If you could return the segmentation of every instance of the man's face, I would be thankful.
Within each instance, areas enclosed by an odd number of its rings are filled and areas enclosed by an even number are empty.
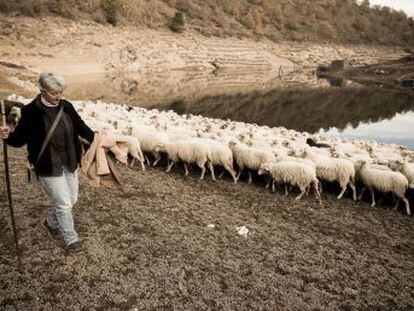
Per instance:
[[[46,101],[50,102],[52,104],[57,105],[63,97],[62,96],[63,92],[62,91],[60,92],[44,92],[43,95]]]

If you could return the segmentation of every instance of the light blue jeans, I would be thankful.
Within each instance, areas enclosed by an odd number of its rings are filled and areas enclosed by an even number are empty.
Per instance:
[[[79,240],[78,235],[74,228],[74,222],[72,214],[72,208],[77,201],[78,195],[78,170],[72,173],[69,172],[66,167],[63,167],[63,172],[61,176],[45,177],[39,176],[39,181],[48,196],[52,201],[53,205],[53,209],[47,217],[47,221],[50,227],[55,229],[59,228],[66,246]]]

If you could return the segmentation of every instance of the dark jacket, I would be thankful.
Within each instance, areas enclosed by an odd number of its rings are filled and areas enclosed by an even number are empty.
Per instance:
[[[29,162],[34,165],[40,152],[42,144],[47,134],[48,130],[45,125],[44,112],[39,108],[38,104],[41,100],[39,94],[31,103],[22,108],[21,113],[21,118],[15,130],[10,135],[6,141],[7,144],[14,147],[21,147],[27,143],[28,157]],[[64,111],[70,119],[73,125],[74,145],[77,163],[80,163],[82,150],[78,137],[79,136],[92,143],[94,137],[94,133],[84,122],[76,111],[71,103],[63,99],[62,102]],[[53,176],[52,151],[49,143],[38,162],[35,169],[37,175],[46,176]]]

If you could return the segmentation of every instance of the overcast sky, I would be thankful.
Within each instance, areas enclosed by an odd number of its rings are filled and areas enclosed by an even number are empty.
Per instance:
[[[414,17],[414,0],[369,0],[370,4],[373,5],[379,4],[379,5],[392,7],[393,8],[397,10],[401,9],[406,12],[407,15],[410,16]]]

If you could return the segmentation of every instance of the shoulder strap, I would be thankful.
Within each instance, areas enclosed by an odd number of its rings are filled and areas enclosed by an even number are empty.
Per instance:
[[[45,138],[41,147],[41,149],[36,161],[35,166],[36,166],[48,143],[50,139],[53,134],[54,130],[55,130],[58,123],[63,113],[63,104],[57,114],[57,115],[54,120],[54,121],[49,130],[46,137]]]

